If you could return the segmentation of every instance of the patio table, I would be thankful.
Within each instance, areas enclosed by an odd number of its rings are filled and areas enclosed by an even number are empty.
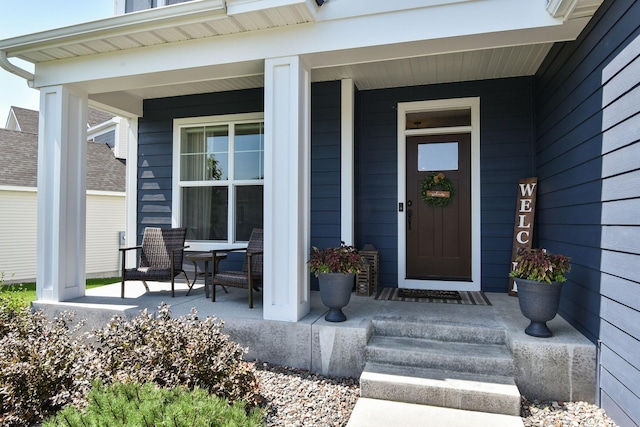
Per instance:
[[[215,261],[212,265],[212,270],[210,275],[208,269],[210,260],[212,262],[212,252],[192,252],[185,255],[185,260],[193,262],[194,266],[194,278],[186,295],[189,295],[192,288],[195,283],[198,276],[204,276],[205,297],[209,299],[209,290],[207,282],[208,278],[213,276],[218,267],[220,261],[227,258],[227,253],[221,252],[215,252]],[[197,262],[204,262],[204,272],[198,273],[198,269]],[[223,286],[224,292],[229,292],[224,288]]]

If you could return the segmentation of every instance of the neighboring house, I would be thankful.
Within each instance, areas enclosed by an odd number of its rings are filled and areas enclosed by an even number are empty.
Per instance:
[[[30,282],[36,279],[37,204],[38,112],[16,107],[11,107],[6,129],[0,129],[0,241],[0,269],[6,282]],[[107,144],[90,142],[87,145],[87,214],[86,271],[87,277],[113,277],[119,275],[119,233],[125,230],[125,164],[114,157],[113,152]],[[113,116],[94,110],[92,117],[110,122]]]
[[[154,2],[118,2],[117,11],[133,13],[0,42],[0,64],[40,89],[45,106],[45,143],[60,140],[67,142],[42,156],[45,203],[53,213],[82,212],[83,192],[64,184],[81,175],[83,163],[71,155],[84,143],[83,121],[78,114],[91,104],[131,119],[130,171],[128,224],[138,229],[127,243],[136,244],[145,226],[187,226],[191,249],[208,249],[242,243],[252,226],[265,227],[264,318],[295,322],[309,312],[310,279],[306,264],[310,246],[337,245],[341,239],[360,247],[369,242],[379,248],[381,285],[507,292],[518,179],[536,175],[539,184],[534,244],[572,257],[574,266],[562,296],[561,315],[600,347],[598,401],[621,426],[640,425],[640,245],[640,163],[640,36],[640,2],[628,0],[510,0],[368,2],[340,0],[201,0],[160,7]],[[57,268],[84,251],[81,226],[41,221],[40,237],[48,243],[40,258],[39,298],[57,301],[85,294],[79,271]],[[439,216],[426,209],[419,191],[425,170],[444,170],[456,188],[455,201]],[[14,56],[37,64],[35,76],[14,66],[5,58]],[[57,158],[71,159],[63,167]]]

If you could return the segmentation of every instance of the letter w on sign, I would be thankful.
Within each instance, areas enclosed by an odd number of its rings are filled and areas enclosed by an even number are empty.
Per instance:
[[[516,264],[515,260],[519,249],[530,250],[532,245],[534,219],[537,190],[537,177],[526,178],[520,179],[518,186],[518,196],[517,201],[511,264],[511,270],[515,268]],[[517,289],[515,286],[513,278],[509,278],[509,295],[513,296],[517,296]]]

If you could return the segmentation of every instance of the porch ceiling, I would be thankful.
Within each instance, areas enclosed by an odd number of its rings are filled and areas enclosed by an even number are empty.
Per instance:
[[[534,75],[551,47],[551,43],[518,46],[426,56],[312,69],[312,82],[330,81],[351,78],[358,90],[366,90],[419,85],[491,79]],[[140,88],[127,91],[128,94],[141,99],[149,99],[254,88],[263,86],[263,74],[242,77]]]

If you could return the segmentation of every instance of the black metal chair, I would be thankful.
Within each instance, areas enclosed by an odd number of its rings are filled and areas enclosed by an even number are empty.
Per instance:
[[[184,276],[188,286],[189,280],[183,268],[183,260],[184,250],[189,246],[184,246],[186,235],[186,228],[161,228],[147,227],[144,231],[142,245],[120,249],[122,260],[122,269],[121,298],[124,298],[125,282],[133,280],[142,281],[148,293],[149,290],[147,281],[171,281],[171,296],[175,297],[175,277],[181,272]],[[138,267],[129,269],[125,268],[126,250],[141,249]]]
[[[235,287],[248,289],[249,293],[249,308],[253,308],[253,291],[260,291],[259,285],[262,284],[263,270],[263,230],[254,228],[250,237],[247,248],[221,249],[211,251],[214,261],[216,256],[216,252],[222,252],[245,251],[243,266],[241,271],[214,271],[212,282],[212,301],[215,302],[216,289],[216,285],[220,285],[224,287]]]

